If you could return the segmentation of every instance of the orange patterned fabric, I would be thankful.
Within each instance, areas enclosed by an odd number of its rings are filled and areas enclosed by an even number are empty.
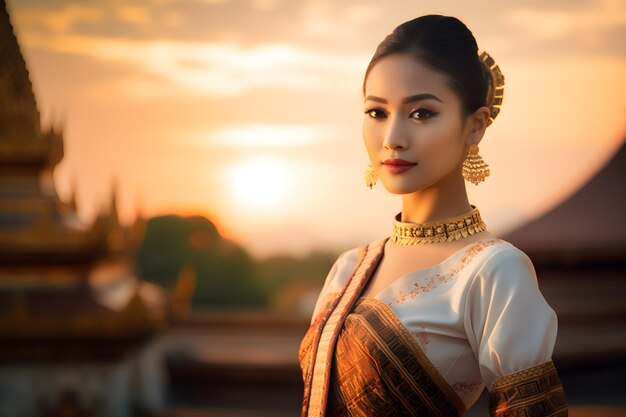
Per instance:
[[[310,417],[311,397],[314,367],[318,365],[330,368],[329,378],[322,388],[324,396],[319,413],[315,410],[315,415],[330,417],[349,416],[373,417],[410,416],[430,416],[445,417],[460,416],[466,411],[463,402],[430,362],[415,340],[386,304],[372,298],[360,297],[349,309],[337,331],[330,362],[316,362],[315,358],[323,329],[344,294],[345,290],[328,298],[302,340],[299,350],[299,356],[305,388],[302,409],[302,417]],[[371,246],[362,263],[355,271],[352,285],[362,288],[379,260],[384,241]]]
[[[490,392],[489,400],[490,416],[497,417],[568,417],[568,405],[563,387],[557,371],[552,360],[530,367],[500,378],[494,382]]]
[[[317,413],[323,417],[328,393],[328,380],[330,375],[328,367],[324,366],[323,371],[327,374],[322,376],[323,381],[314,381],[316,364],[320,355],[320,347],[327,347],[332,361],[332,343],[329,343],[328,338],[323,338],[325,328],[335,309],[339,305],[344,293],[354,285],[356,281],[351,282],[332,298],[318,315],[310,326],[301,343],[299,350],[299,356],[301,367],[303,371],[304,387],[304,396],[302,406],[302,416],[307,417],[311,408],[315,408]],[[373,245],[364,245],[359,248],[357,267],[353,273],[353,277],[357,271],[361,270],[361,277],[369,275],[364,272],[370,272],[368,267],[366,270],[360,269],[362,261],[365,260],[368,249]],[[323,395],[320,400],[318,393],[321,391]],[[315,401],[314,407],[311,407],[312,400]],[[357,286],[362,289],[365,283]],[[370,264],[374,264],[370,258]],[[318,371],[322,368],[317,368]]]
[[[463,402],[430,362],[418,344],[385,303],[375,299],[361,297],[345,320],[337,341],[328,389],[329,396],[325,412],[326,417],[348,416],[353,417],[434,416],[444,417],[461,416],[466,411]],[[305,383],[310,375],[312,336],[329,311],[334,300],[330,298],[308,331],[300,347],[300,357]],[[302,417],[307,412],[305,398]]]

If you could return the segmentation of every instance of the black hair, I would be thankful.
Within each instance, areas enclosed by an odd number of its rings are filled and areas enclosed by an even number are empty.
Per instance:
[[[461,111],[467,116],[486,104],[489,81],[488,69],[479,58],[477,43],[472,33],[463,22],[454,17],[432,14],[418,17],[403,23],[394,29],[378,46],[367,68],[363,82],[363,95],[365,95],[365,87],[368,74],[376,63],[385,56],[396,53],[408,53],[417,58],[426,65],[448,75],[448,86],[458,94],[462,103]]]

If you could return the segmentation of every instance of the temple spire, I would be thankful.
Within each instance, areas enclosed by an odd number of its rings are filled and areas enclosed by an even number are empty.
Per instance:
[[[77,212],[77,184],[76,175],[72,176],[72,180],[71,184],[72,184],[70,201],[69,204],[71,208],[74,212]]]
[[[119,225],[119,220],[117,203],[118,181],[116,176],[112,180],[112,184],[111,188],[109,208],[108,213],[113,226],[118,227]]]
[[[0,126],[4,126],[0,133],[0,139],[4,138],[13,131],[14,126],[27,126],[35,133],[40,133],[40,117],[27,66],[20,49],[9,15],[5,0],[0,0],[0,104]],[[32,139],[27,137],[23,139]]]

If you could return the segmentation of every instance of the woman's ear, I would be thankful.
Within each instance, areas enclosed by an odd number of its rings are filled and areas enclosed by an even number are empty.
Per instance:
[[[468,135],[471,143],[478,143],[482,138],[485,132],[490,115],[490,110],[487,106],[482,106],[469,116],[469,130]]]

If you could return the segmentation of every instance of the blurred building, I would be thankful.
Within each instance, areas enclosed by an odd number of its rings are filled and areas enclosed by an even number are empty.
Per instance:
[[[91,225],[84,224],[77,215],[75,197],[68,202],[61,201],[55,189],[52,172],[63,157],[63,132],[54,126],[42,132],[39,112],[26,65],[11,24],[5,1],[0,0],[0,416],[117,416],[136,415],[134,410],[157,408],[163,397],[157,366],[142,350],[143,345],[177,313],[186,311],[194,276],[185,271],[173,296],[162,288],[139,279],[134,274],[133,260],[143,238],[145,220],[140,216],[132,226],[122,226],[118,220],[114,188],[109,206]]]
[[[526,252],[532,260],[537,271],[539,285],[546,299],[556,312],[559,319],[559,329],[554,354],[556,365],[561,369],[587,367],[612,366],[626,363],[626,137],[607,162],[589,181],[562,202],[539,217],[502,237]]]

